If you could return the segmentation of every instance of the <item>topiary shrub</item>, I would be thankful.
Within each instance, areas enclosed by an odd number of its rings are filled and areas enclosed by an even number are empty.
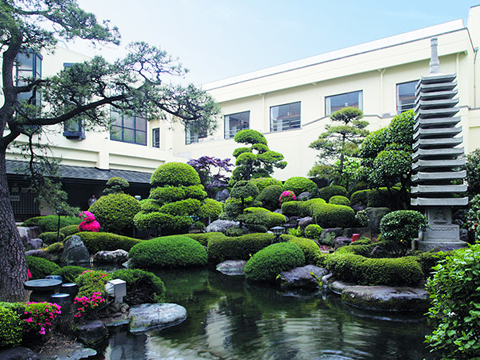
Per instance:
[[[61,242],[62,241],[65,239],[65,235],[61,232],[60,233],[54,232],[44,232],[39,235],[40,240],[41,238],[43,242],[43,243],[49,245],[59,241]]]
[[[292,177],[285,182],[283,186],[283,190],[286,191],[293,191],[297,197],[298,196],[302,193],[307,192],[312,193],[318,189],[317,185],[311,180],[307,178],[303,177]]]
[[[34,226],[39,226],[43,232],[52,232],[58,230],[58,220],[59,220],[57,215],[49,215],[45,216],[34,217],[29,219],[25,221],[22,225],[27,227]],[[82,220],[77,217],[69,216],[60,216],[60,228],[70,225],[78,225]]]
[[[78,266],[64,266],[54,271],[52,274],[61,276],[63,280],[63,283],[68,283],[68,282],[72,283],[75,282],[77,277],[86,270],[84,267]]]
[[[203,201],[203,202],[198,211],[198,215],[200,219],[209,219],[212,221],[217,220],[220,215],[222,212],[222,203],[219,202],[213,199],[208,198]]]
[[[355,205],[360,204],[366,206],[367,206],[368,202],[368,192],[372,190],[359,190],[354,192],[353,192],[350,198],[351,205]]]
[[[143,241],[141,240],[125,236],[110,233],[100,232],[81,232],[76,234],[81,238],[88,250],[89,254],[94,254],[99,251],[113,251],[118,249],[122,249],[128,251],[135,245]]]
[[[200,184],[198,185],[193,185],[185,187],[185,197],[194,199],[201,200],[205,199],[207,197],[207,193],[208,192],[204,191],[204,186]]]
[[[319,196],[323,199],[328,202],[331,197],[336,195],[347,196],[347,191],[343,186],[335,185],[330,185],[330,186],[322,188],[319,191]]]
[[[141,209],[139,202],[133,196],[121,193],[116,193],[114,194],[106,195],[99,198],[88,210],[95,215],[96,220],[100,223],[102,231],[106,232],[110,232],[123,235],[132,233],[133,229],[133,218]]]
[[[316,224],[310,224],[306,226],[304,232],[305,236],[310,239],[319,239],[323,231],[323,228],[320,226]]]
[[[156,201],[157,204],[163,204],[177,201],[181,200],[185,198],[185,191],[184,187],[172,186],[166,186],[164,187],[158,187],[150,189],[150,194],[149,199],[157,200]],[[142,205],[142,210],[146,210],[145,209]]]
[[[287,241],[296,245],[301,249],[304,254],[305,258],[305,264],[310,264],[314,265],[316,264],[321,253],[319,246],[312,240],[300,237],[289,235],[281,235],[281,241]]]
[[[427,225],[427,221],[424,215],[417,211],[411,210],[401,210],[397,211],[394,211],[387,214],[380,220],[380,231],[382,239],[395,245],[400,253],[406,252],[411,245],[412,240],[417,236],[420,228]]]
[[[200,208],[201,204],[199,200],[195,199],[184,199],[186,200],[181,200],[169,203],[162,206],[159,212],[174,216],[187,216],[193,213],[197,213]]]
[[[270,186],[282,186],[282,182],[279,180],[273,178],[267,177],[263,177],[259,178],[255,178],[250,180],[250,182],[256,185],[260,192],[261,192],[265,189]]]
[[[320,204],[313,207],[312,210],[311,215],[315,223],[318,224],[324,228],[341,227],[349,227],[353,225],[355,218],[355,213],[353,209],[347,206],[340,205],[326,204]]]
[[[296,196],[294,192],[292,191],[284,191],[280,194],[279,199],[279,203],[280,205],[287,202],[296,201]]]
[[[107,195],[110,194],[119,193],[123,193],[130,185],[128,181],[121,177],[113,177],[108,180],[106,184],[106,188],[103,190],[103,194]]]
[[[245,278],[250,281],[261,281],[265,282],[270,281],[275,281],[276,277],[282,272],[304,265],[305,261],[305,256],[301,249],[296,245],[292,243],[275,243],[259,251],[248,260],[245,266]]]
[[[211,238],[208,242],[207,250],[209,262],[216,264],[226,260],[248,260],[250,256],[269,245],[275,240],[275,236],[273,234],[265,233],[254,233],[252,234],[248,234],[235,237],[229,237],[223,238],[219,237]]]
[[[283,191],[282,186],[278,185],[270,185],[263,189],[260,193],[256,198],[256,200],[261,202],[263,207],[271,211],[273,211],[279,208],[279,198]]]
[[[78,298],[84,297],[91,297],[95,293],[100,293],[101,298],[105,298],[107,295],[105,285],[108,281],[112,279],[111,274],[101,270],[85,270],[79,275],[78,275],[75,281],[79,287],[79,291],[77,295]]]
[[[339,195],[335,195],[331,197],[328,202],[329,204],[340,205],[350,206],[351,205],[350,201],[347,197]]]
[[[64,234],[65,238],[66,237],[70,236],[79,232],[79,228],[78,225],[74,224],[75,225],[69,225],[61,228],[60,231],[60,232]]]
[[[305,202],[304,202],[290,201],[292,202],[287,202],[282,204],[281,207],[282,214],[289,217],[292,216],[298,216],[302,217],[306,216],[307,209],[305,206]]]
[[[461,360],[476,359],[480,358],[480,329],[478,325],[480,321],[479,300],[480,276],[480,244],[475,244],[469,248],[459,249],[449,256],[435,267],[433,276],[427,280],[426,288],[430,295],[431,305],[428,315],[438,326],[431,335],[426,336],[426,340],[432,351],[440,351],[445,356],[444,358]]]
[[[46,259],[32,256],[26,256],[27,264],[28,268],[32,275],[32,279],[42,279],[49,275],[53,274],[57,270],[61,267],[53,262]]]
[[[221,232],[211,232],[207,233],[190,233],[183,235],[189,237],[197,241],[203,246],[207,246],[209,241],[214,238],[222,239],[226,239],[226,235]]]
[[[200,179],[198,174],[193,167],[184,163],[176,162],[170,162],[159,166],[154,172],[151,177],[150,183],[152,187],[165,186],[171,185],[176,187],[181,186],[185,186],[196,185],[200,184]]]
[[[22,340],[23,331],[22,322],[23,322],[20,317],[16,312],[1,305],[0,306],[0,349],[7,348],[11,348],[19,346]]]
[[[112,273],[112,278],[116,279],[116,278],[126,281],[127,294],[122,300],[130,306],[145,303],[160,303],[165,301],[165,285],[161,279],[151,272],[144,271],[139,269],[124,269],[120,270],[117,270]]]
[[[264,229],[262,232],[265,232],[271,228],[275,226],[279,226],[283,225],[287,221],[284,215],[272,212],[266,209],[258,207],[249,207],[244,210],[244,214],[238,216],[238,220],[243,221],[246,227],[251,231],[256,227],[260,227]]]
[[[186,236],[170,236],[168,237],[162,237],[137,244],[129,251],[129,258],[132,267],[141,268],[163,267],[166,268],[198,266],[206,265],[207,261],[207,252],[200,243]]]

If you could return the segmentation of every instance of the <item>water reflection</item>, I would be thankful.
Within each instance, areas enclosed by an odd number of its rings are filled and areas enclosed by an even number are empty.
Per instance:
[[[426,323],[421,317],[406,317],[389,314],[374,317],[370,314],[344,306],[338,296],[284,296],[275,289],[246,283],[242,277],[230,277],[214,271],[198,270],[194,271],[162,271],[157,273],[165,283],[167,290],[167,302],[179,303],[188,310],[188,320],[173,328],[138,336],[119,331],[114,334],[104,354],[106,360],[147,360],[240,359],[295,360],[306,359],[432,359],[436,359],[424,349],[423,339],[428,330]]]

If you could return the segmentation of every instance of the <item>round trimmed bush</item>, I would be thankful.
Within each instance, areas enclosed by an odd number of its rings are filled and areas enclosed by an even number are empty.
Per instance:
[[[384,215],[380,222],[380,231],[382,238],[386,241],[394,243],[401,249],[407,250],[410,246],[412,241],[418,234],[420,228],[427,225],[427,221],[424,215],[417,211],[411,210],[397,210]]]
[[[63,242],[57,242],[48,246],[45,250],[46,253],[59,256],[63,253],[64,247],[64,246]]]
[[[307,225],[304,231],[305,236],[310,239],[319,239],[323,231],[323,228],[320,226],[316,224],[311,224]]]
[[[351,205],[350,201],[347,197],[340,195],[335,195],[331,197],[328,202],[329,204],[340,205],[350,206]]]
[[[15,312],[11,310],[0,305],[0,349],[14,347],[19,346],[22,340],[23,331],[22,322],[19,315]]]
[[[353,192],[350,198],[351,205],[355,205],[359,204],[364,205],[366,206],[368,203],[368,193],[370,190],[366,189],[368,190],[360,190]]]
[[[344,227],[342,228],[353,226],[355,218],[355,214],[354,210],[350,207],[342,205],[325,204],[320,206],[315,207],[312,212],[312,216],[315,223],[325,228],[340,227]]]
[[[279,180],[273,178],[267,177],[262,177],[260,178],[255,178],[250,180],[250,182],[256,185],[260,192],[261,192],[266,188],[269,186],[275,185],[282,186],[282,182]]]
[[[170,236],[168,237],[163,237],[143,242],[136,245],[130,250],[129,257],[132,267],[141,268],[163,267],[168,268],[194,266],[202,266],[207,264],[207,253],[204,247],[198,242],[186,236]]]
[[[141,210],[146,213],[151,212],[157,212],[160,210],[161,206],[156,200],[152,199],[148,198],[150,199],[145,199],[140,201],[141,206]]]
[[[199,200],[195,199],[187,199],[181,200],[175,202],[167,203],[161,207],[160,212],[163,213],[174,216],[185,216],[192,215],[198,212],[201,204]]]
[[[49,245],[59,241],[63,241],[65,239],[65,235],[61,232],[60,233],[54,232],[44,232],[39,235],[40,240],[41,238],[43,242],[43,243],[47,245]],[[77,233],[78,231],[78,225],[77,227]]]
[[[212,221],[216,220],[222,212],[222,203],[219,202],[213,199],[208,198],[203,201],[203,203],[200,207],[198,214],[199,218],[204,219],[208,219],[209,217],[211,221]]]
[[[78,266],[66,266],[60,268],[53,272],[53,275],[58,275],[62,276],[63,282],[66,283],[71,282],[75,282],[77,277],[83,272],[86,270],[84,267]]]
[[[187,164],[178,162],[170,162],[159,166],[154,172],[151,177],[150,183],[153,187],[170,185],[173,186],[184,186],[197,185],[201,183],[200,178],[198,174],[193,167]]]
[[[289,242],[294,244],[298,246],[304,254],[305,258],[305,264],[311,264],[316,265],[318,258],[321,254],[320,248],[313,240],[299,237],[291,236],[283,236],[282,238],[288,239]]]
[[[170,186],[165,186],[163,187],[156,187],[151,189],[149,199],[153,199],[160,203],[164,204],[166,203],[178,201],[184,199],[186,195],[184,187]]]
[[[72,235],[78,233],[79,231],[78,225],[74,224],[75,225],[69,225],[61,228],[60,231],[62,233],[67,237]]]
[[[319,188],[317,186],[312,180],[304,177],[292,177],[285,182],[283,186],[283,190],[286,191],[293,191],[297,197],[298,196],[302,193],[307,192],[312,193]]]
[[[31,218],[27,220],[23,223],[23,226],[39,226],[44,232],[48,232],[48,231],[52,232],[58,230],[58,215],[48,215],[46,216],[40,216]],[[70,225],[78,225],[82,221],[80,218],[72,216],[60,216],[60,228]]]
[[[245,279],[252,281],[275,281],[276,277],[282,272],[304,265],[305,261],[305,257],[300,247],[292,243],[275,243],[259,251],[248,260],[245,266]]]
[[[32,279],[40,279],[44,278],[48,275],[52,274],[60,268],[57,264],[53,262],[43,258],[31,256],[26,256],[27,264],[28,268],[32,275]]]
[[[278,209],[280,205],[279,198],[283,191],[282,186],[278,185],[271,185],[264,188],[257,197],[256,199],[262,203],[263,207],[271,211]]]
[[[77,295],[79,297],[85,296],[90,297],[95,292],[99,292],[103,298],[107,296],[105,285],[108,281],[112,279],[112,275],[102,270],[85,270],[79,275],[78,275],[75,282],[79,285],[79,291]]]
[[[123,298],[124,302],[131,306],[144,303],[153,303],[157,302],[160,303],[165,301],[165,285],[161,279],[151,272],[144,271],[140,269],[124,269],[120,270],[117,270],[112,273],[112,278],[116,278],[126,281],[127,295]]]
[[[347,191],[344,186],[334,185],[330,185],[319,190],[319,196],[323,199],[328,202],[331,197],[336,195],[347,196]]]
[[[238,143],[251,144],[258,144],[258,143],[267,145],[267,141],[264,135],[257,131],[252,129],[245,129],[236,133],[234,137],[234,141]]]
[[[201,200],[205,199],[207,197],[207,193],[204,190],[204,186],[200,184],[201,185],[195,185],[187,186],[185,189],[185,197],[190,198]]]
[[[100,197],[88,210],[95,215],[95,219],[100,223],[103,232],[110,232],[118,234],[131,234],[133,229],[133,218],[141,209],[139,201],[134,198],[133,196],[122,193],[115,193]]]
[[[130,186],[129,182],[125,179],[121,177],[112,177],[107,181],[106,185],[107,187],[103,190],[103,194],[108,195],[106,194],[110,194],[124,192],[124,190]]]
[[[81,238],[88,250],[91,255],[103,250],[106,251],[113,251],[118,249],[122,249],[128,251],[135,245],[144,240],[141,240],[125,236],[115,234],[111,233],[99,232],[82,232],[75,234]]]

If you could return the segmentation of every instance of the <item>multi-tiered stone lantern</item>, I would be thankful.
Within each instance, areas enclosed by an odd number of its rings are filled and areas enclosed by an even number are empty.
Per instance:
[[[440,68],[437,50],[438,40],[434,37],[431,41],[432,55],[430,63],[430,72],[428,76],[422,77],[417,86],[415,108],[416,118],[413,150],[412,181],[414,185],[411,189],[411,205],[425,210],[429,226],[421,232],[417,247],[422,250],[429,250],[435,248],[457,248],[465,246],[465,242],[459,240],[459,226],[452,223],[452,207],[467,206],[469,199],[465,196],[466,188],[464,181],[466,176],[464,152],[462,145],[463,139],[460,135],[462,130],[461,126],[456,126],[460,121],[460,116],[455,116],[459,111],[458,105],[456,74],[445,75],[440,73]]]

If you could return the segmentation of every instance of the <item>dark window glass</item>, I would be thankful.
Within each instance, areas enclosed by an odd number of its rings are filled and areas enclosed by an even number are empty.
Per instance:
[[[363,91],[358,91],[354,92],[346,93],[325,97],[325,103],[326,117],[337,111],[343,108],[348,107],[354,107],[363,110]]]
[[[413,81],[411,82],[397,84],[397,112],[400,113],[414,108],[415,102],[415,96],[416,86],[419,81]]]
[[[132,116],[128,115],[123,115],[112,109],[111,113],[112,123],[110,134],[110,139],[113,140],[142,145],[146,145],[146,134],[147,128],[146,117],[137,115]]]
[[[153,129],[152,130],[152,147],[159,148],[160,148],[160,130],[159,128],[155,128]]]
[[[234,137],[237,132],[244,129],[249,129],[249,125],[250,111],[246,111],[244,112],[236,113],[234,114],[226,115],[224,119],[225,121],[225,139]]]
[[[198,143],[200,139],[208,137],[207,136],[207,131],[194,132],[190,130],[191,129],[187,126],[185,130],[185,144]]]
[[[270,107],[270,131],[272,132],[283,131],[291,129],[300,128],[301,126],[301,104],[302,103],[298,102],[293,103]]]

